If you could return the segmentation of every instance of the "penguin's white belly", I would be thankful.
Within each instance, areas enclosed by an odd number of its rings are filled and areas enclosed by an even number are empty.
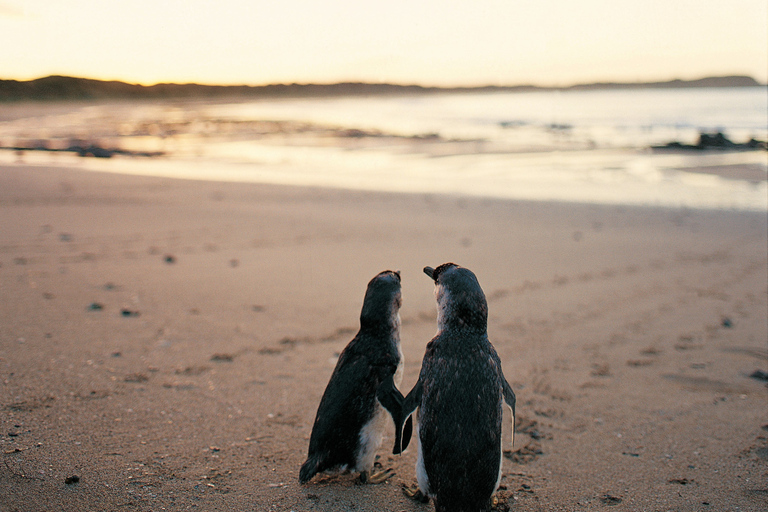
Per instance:
[[[425,496],[431,496],[429,492],[429,482],[427,473],[424,464],[423,454],[419,431],[419,425],[417,425],[415,433],[417,444],[417,455],[416,472],[418,487]]]
[[[388,419],[390,416],[377,399],[375,405],[375,411],[371,419],[362,428],[359,435],[359,449],[357,454],[355,471],[359,472],[372,470],[376,454],[382,442],[382,435]]]
[[[500,435],[499,443],[500,447],[500,458],[499,463],[498,476],[494,488],[493,493],[496,493],[500,485],[502,476],[503,462],[503,447],[502,436]]]

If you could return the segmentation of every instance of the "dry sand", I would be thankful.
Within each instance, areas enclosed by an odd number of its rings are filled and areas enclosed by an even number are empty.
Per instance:
[[[505,201],[431,195],[403,195],[150,178],[28,166],[5,166],[0,177],[0,511],[83,510],[353,510],[432,511],[403,497],[401,485],[414,483],[415,448],[400,457],[390,456],[391,426],[379,462],[398,474],[382,486],[359,486],[349,474],[297,484],[316,408],[338,353],[353,336],[367,281],[383,268],[403,271],[402,341],[406,361],[405,392],[415,383],[424,347],[436,330],[432,285],[420,268],[453,260],[476,272],[490,302],[489,332],[518,396],[517,452],[504,460],[501,499],[513,510],[765,510],[768,505],[768,388],[749,374],[768,369],[768,297],[767,222],[765,213],[674,210]]]

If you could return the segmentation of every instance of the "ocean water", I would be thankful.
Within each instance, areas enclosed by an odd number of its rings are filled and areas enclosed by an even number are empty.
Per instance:
[[[74,165],[88,169],[198,179],[273,183],[419,193],[463,194],[517,199],[768,211],[768,153],[761,151],[661,151],[649,149],[673,141],[695,145],[700,132],[723,132],[735,143],[768,139],[768,90],[764,87],[747,88],[571,91],[566,92],[478,93],[243,101],[156,102],[66,105],[0,107],[0,146],[43,145],[53,149],[68,147],[74,140],[138,152],[163,152],[163,157],[119,156],[108,159],[75,157],[71,154],[35,151],[23,152],[0,151],[0,162],[23,161],[31,165]]]

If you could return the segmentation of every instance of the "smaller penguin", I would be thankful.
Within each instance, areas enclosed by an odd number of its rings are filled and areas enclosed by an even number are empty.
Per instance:
[[[359,331],[341,353],[319,405],[311,434],[307,459],[300,469],[299,478],[300,483],[309,482],[317,473],[334,470],[359,472],[360,483],[381,483],[394,474],[389,470],[371,475],[376,453],[382,442],[382,435],[389,416],[377,399],[377,390],[385,379],[398,384],[402,378],[403,362],[399,333],[400,323],[399,311],[401,304],[401,281],[399,271],[382,271],[368,283],[361,313]],[[405,430],[410,437],[410,424],[406,424]],[[396,445],[401,443],[398,432]],[[400,421],[400,432],[404,428]]]
[[[453,263],[446,263],[435,268],[425,267],[424,272],[434,280],[438,312],[438,332],[428,344],[417,383],[405,398],[398,390],[393,380],[388,378],[379,389],[380,402],[391,409],[396,425],[396,435],[403,427],[403,421],[417,409],[417,443],[418,449],[416,469],[419,491],[408,495],[421,501],[433,498],[436,512],[485,511],[491,509],[501,478],[502,406],[505,401],[511,411],[514,426],[515,394],[503,374],[501,362],[487,335],[487,301],[474,273]],[[410,434],[407,428],[401,441],[405,445]]]

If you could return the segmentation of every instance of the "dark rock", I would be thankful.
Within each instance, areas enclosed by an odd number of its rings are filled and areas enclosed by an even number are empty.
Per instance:
[[[613,496],[609,494],[606,494],[600,497],[600,501],[604,504],[610,506],[618,505],[622,502],[622,498]]]
[[[84,157],[111,158],[114,154],[113,150],[106,149],[93,144],[87,147],[77,146],[72,148],[79,156]]]
[[[699,139],[695,145],[684,144],[678,141],[673,141],[661,146],[653,146],[653,149],[667,149],[696,150],[700,151],[707,150],[735,150],[739,151],[764,149],[768,148],[765,141],[759,141],[753,138],[745,143],[736,143],[727,138],[724,133],[720,132],[710,133],[700,132]]]

